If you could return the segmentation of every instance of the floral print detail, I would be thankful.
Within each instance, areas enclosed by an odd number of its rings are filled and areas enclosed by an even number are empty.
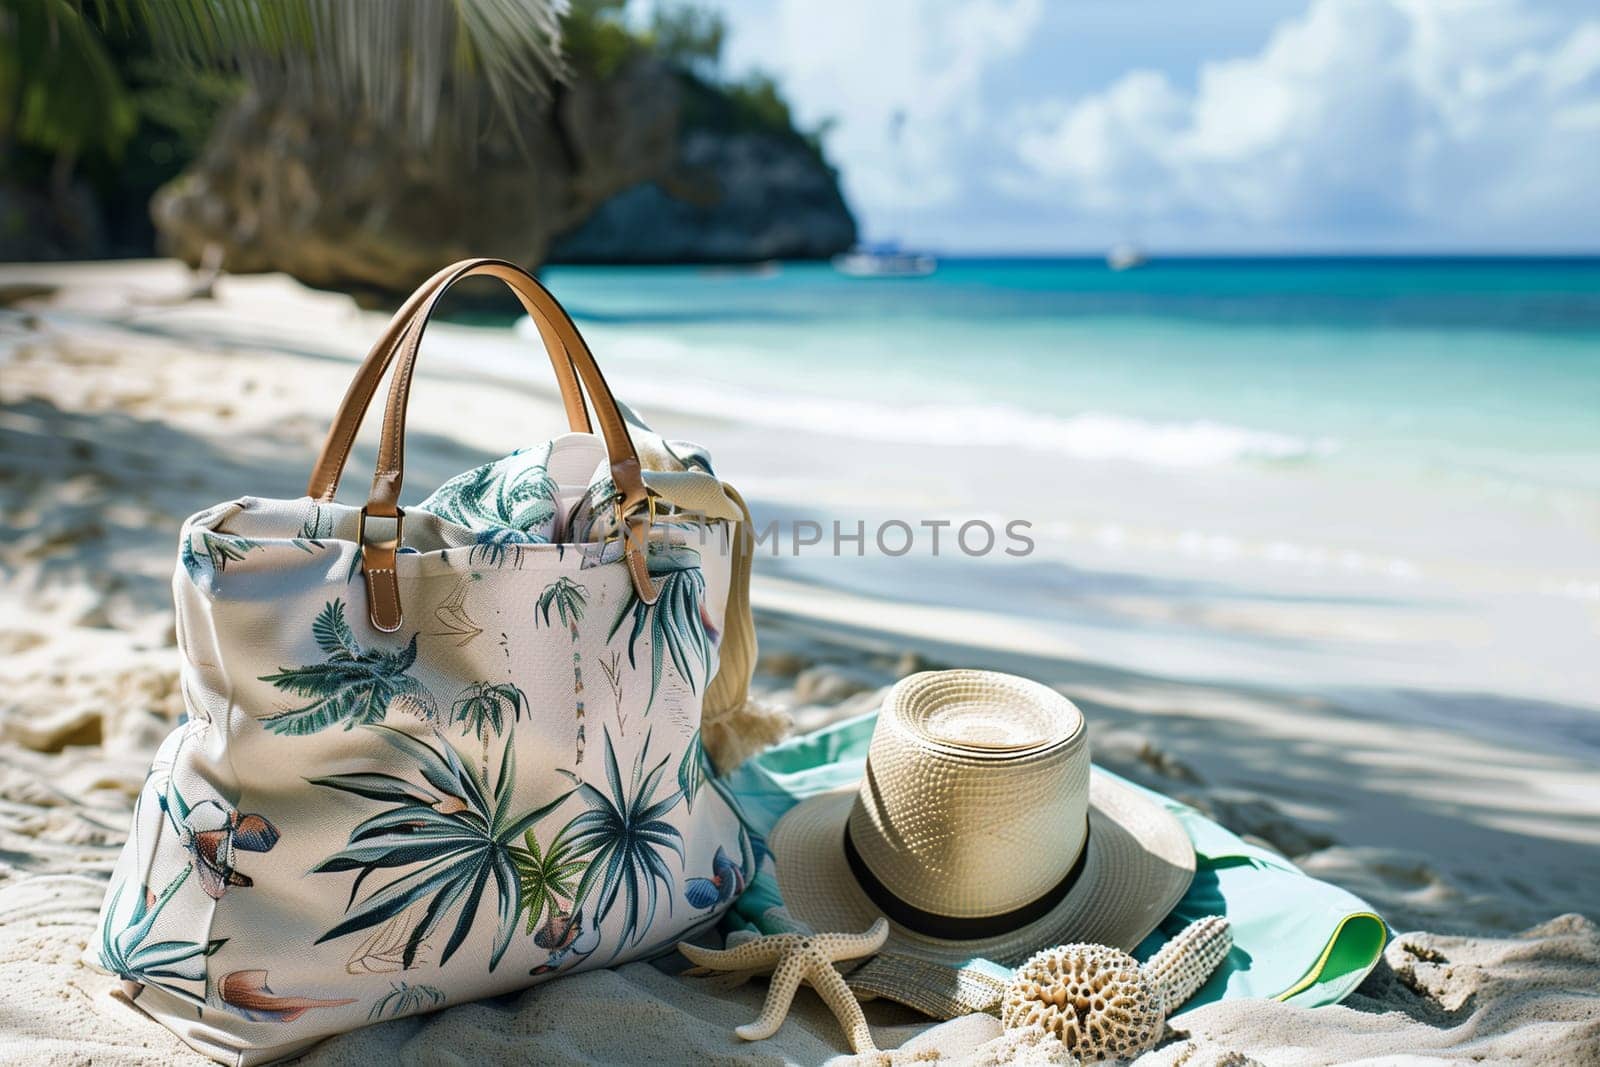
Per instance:
[[[472,583],[478,581],[481,576],[474,572],[459,580],[453,591],[435,610],[434,615],[440,628],[429,636],[457,638],[456,647],[465,647],[485,631],[466,610],[466,597]]]
[[[549,955],[544,962],[530,969],[529,975],[538,976],[568,969],[587,959],[599,947],[600,939],[598,930],[587,927],[582,913],[561,910],[551,914],[544,924],[533,935],[534,944],[548,951]]]
[[[199,529],[185,534],[180,545],[180,562],[192,581],[202,586],[210,576],[224,574],[229,564],[243,560],[248,554],[268,546],[266,542],[240,536]],[[304,552],[311,553],[325,546],[318,540],[298,536],[285,542]]]
[[[536,448],[514,453],[450,479],[423,501],[421,508],[442,519],[467,528],[473,535],[468,562],[500,568],[508,561],[520,568],[524,546],[549,543],[554,539],[557,514],[557,487],[546,470],[550,449],[548,444]]]
[[[532,830],[525,834],[525,850],[514,852],[513,858],[519,877],[519,908],[526,917],[526,931],[532,935],[542,918],[552,922],[570,923],[574,918],[573,903],[577,898],[577,885],[587,866],[564,827],[542,851]],[[541,936],[550,937],[550,933],[542,931]]]
[[[299,735],[313,733],[341,723],[347,730],[356,725],[381,722],[395,698],[408,697],[430,710],[432,699],[423,686],[408,673],[417,661],[417,637],[414,633],[408,645],[397,650],[362,649],[346,620],[342,600],[336,599],[327,603],[312,625],[313,638],[326,657],[325,662],[280,670],[259,679],[295,696],[312,699],[310,703],[261,719],[263,726],[273,733]]]
[[[428,944],[425,940],[418,945],[409,967],[404,960],[411,933],[420,921],[421,908],[414,908],[397,915],[386,923],[374,929],[368,938],[359,944],[346,961],[345,968],[348,974],[387,974],[422,966],[425,962],[424,954]]]
[[[700,732],[697,728],[691,736],[679,764],[677,778],[684,798],[686,809],[692,812],[694,803],[706,780],[709,770],[714,776],[714,771],[709,764],[709,759],[702,745]]]

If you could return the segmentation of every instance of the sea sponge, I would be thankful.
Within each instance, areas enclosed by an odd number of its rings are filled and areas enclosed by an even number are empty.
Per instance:
[[[1165,1018],[1164,1001],[1136,960],[1120,950],[1098,945],[1072,944],[1037,952],[1018,969],[1002,1003],[1001,1019],[1007,1030],[1038,1026],[1057,1037],[1069,1053],[1085,1061],[1128,1058],[1153,1045],[1160,1036]]]
[[[1070,944],[1038,952],[1018,968],[1001,1004],[1001,1019],[1007,1031],[1037,1026],[1056,1036],[1069,1053],[1084,1061],[1129,1058],[1153,1046],[1164,1032],[1166,1016],[1193,995],[1232,949],[1231,927],[1223,917],[1206,917],[1187,926],[1143,966],[1126,953],[1103,945]]]

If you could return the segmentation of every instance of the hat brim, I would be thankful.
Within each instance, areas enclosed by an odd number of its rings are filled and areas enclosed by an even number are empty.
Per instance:
[[[1039,949],[1072,942],[1101,944],[1132,951],[1187,893],[1195,871],[1195,856],[1191,841],[1178,819],[1155,801],[1095,770],[1090,777],[1088,852],[1081,874],[1055,907],[1039,919],[1004,934],[972,940],[950,940],[927,936],[890,920],[889,950],[949,964],[980,958],[1014,967]],[[807,799],[786,813],[768,837],[782,898],[789,913],[819,931],[863,930],[883,914],[855,879],[844,852],[843,834],[858,789],[852,786]]]

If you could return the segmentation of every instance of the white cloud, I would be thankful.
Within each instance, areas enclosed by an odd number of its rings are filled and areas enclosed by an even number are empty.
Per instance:
[[[1600,18],[1562,24],[1511,0],[1315,0],[1303,15],[1282,22],[1255,56],[1201,64],[1192,90],[1157,71],[1133,71],[1085,98],[1019,107],[1014,144],[1023,171],[1007,173],[1001,184],[1071,212],[1092,213],[1125,227],[1184,224],[1193,232],[1339,233],[1363,241],[1391,234],[1452,243],[1600,239],[1600,148]]]
[[[726,6],[735,29],[729,48],[730,67],[758,66],[777,75],[803,122],[834,121],[827,143],[830,157],[841,165],[847,195],[860,214],[880,233],[912,214],[955,203],[965,191],[966,159],[989,119],[980,90],[988,72],[1024,47],[1039,20],[1042,0],[780,0],[772,10],[756,10],[744,4]]]

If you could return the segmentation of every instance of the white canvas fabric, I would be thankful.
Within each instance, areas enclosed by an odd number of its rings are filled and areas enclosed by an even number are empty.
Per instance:
[[[404,542],[395,562],[405,615],[399,632],[382,634],[369,623],[357,530],[361,508],[319,500],[235,499],[186,521],[174,583],[187,720],[163,744],[137,805],[132,833],[109,887],[89,961],[123,979],[123,996],[211,1057],[245,1065],[290,1055],[328,1034],[530,985],[561,974],[649,956],[716,919],[753,875],[758,844],[746,831],[712,774],[700,738],[702,702],[716,672],[730,591],[734,522],[668,515],[655,524],[646,563],[659,597],[652,606],[638,598],[618,542],[575,539],[593,488],[608,472],[604,442],[577,432],[463,474],[405,513]]]

